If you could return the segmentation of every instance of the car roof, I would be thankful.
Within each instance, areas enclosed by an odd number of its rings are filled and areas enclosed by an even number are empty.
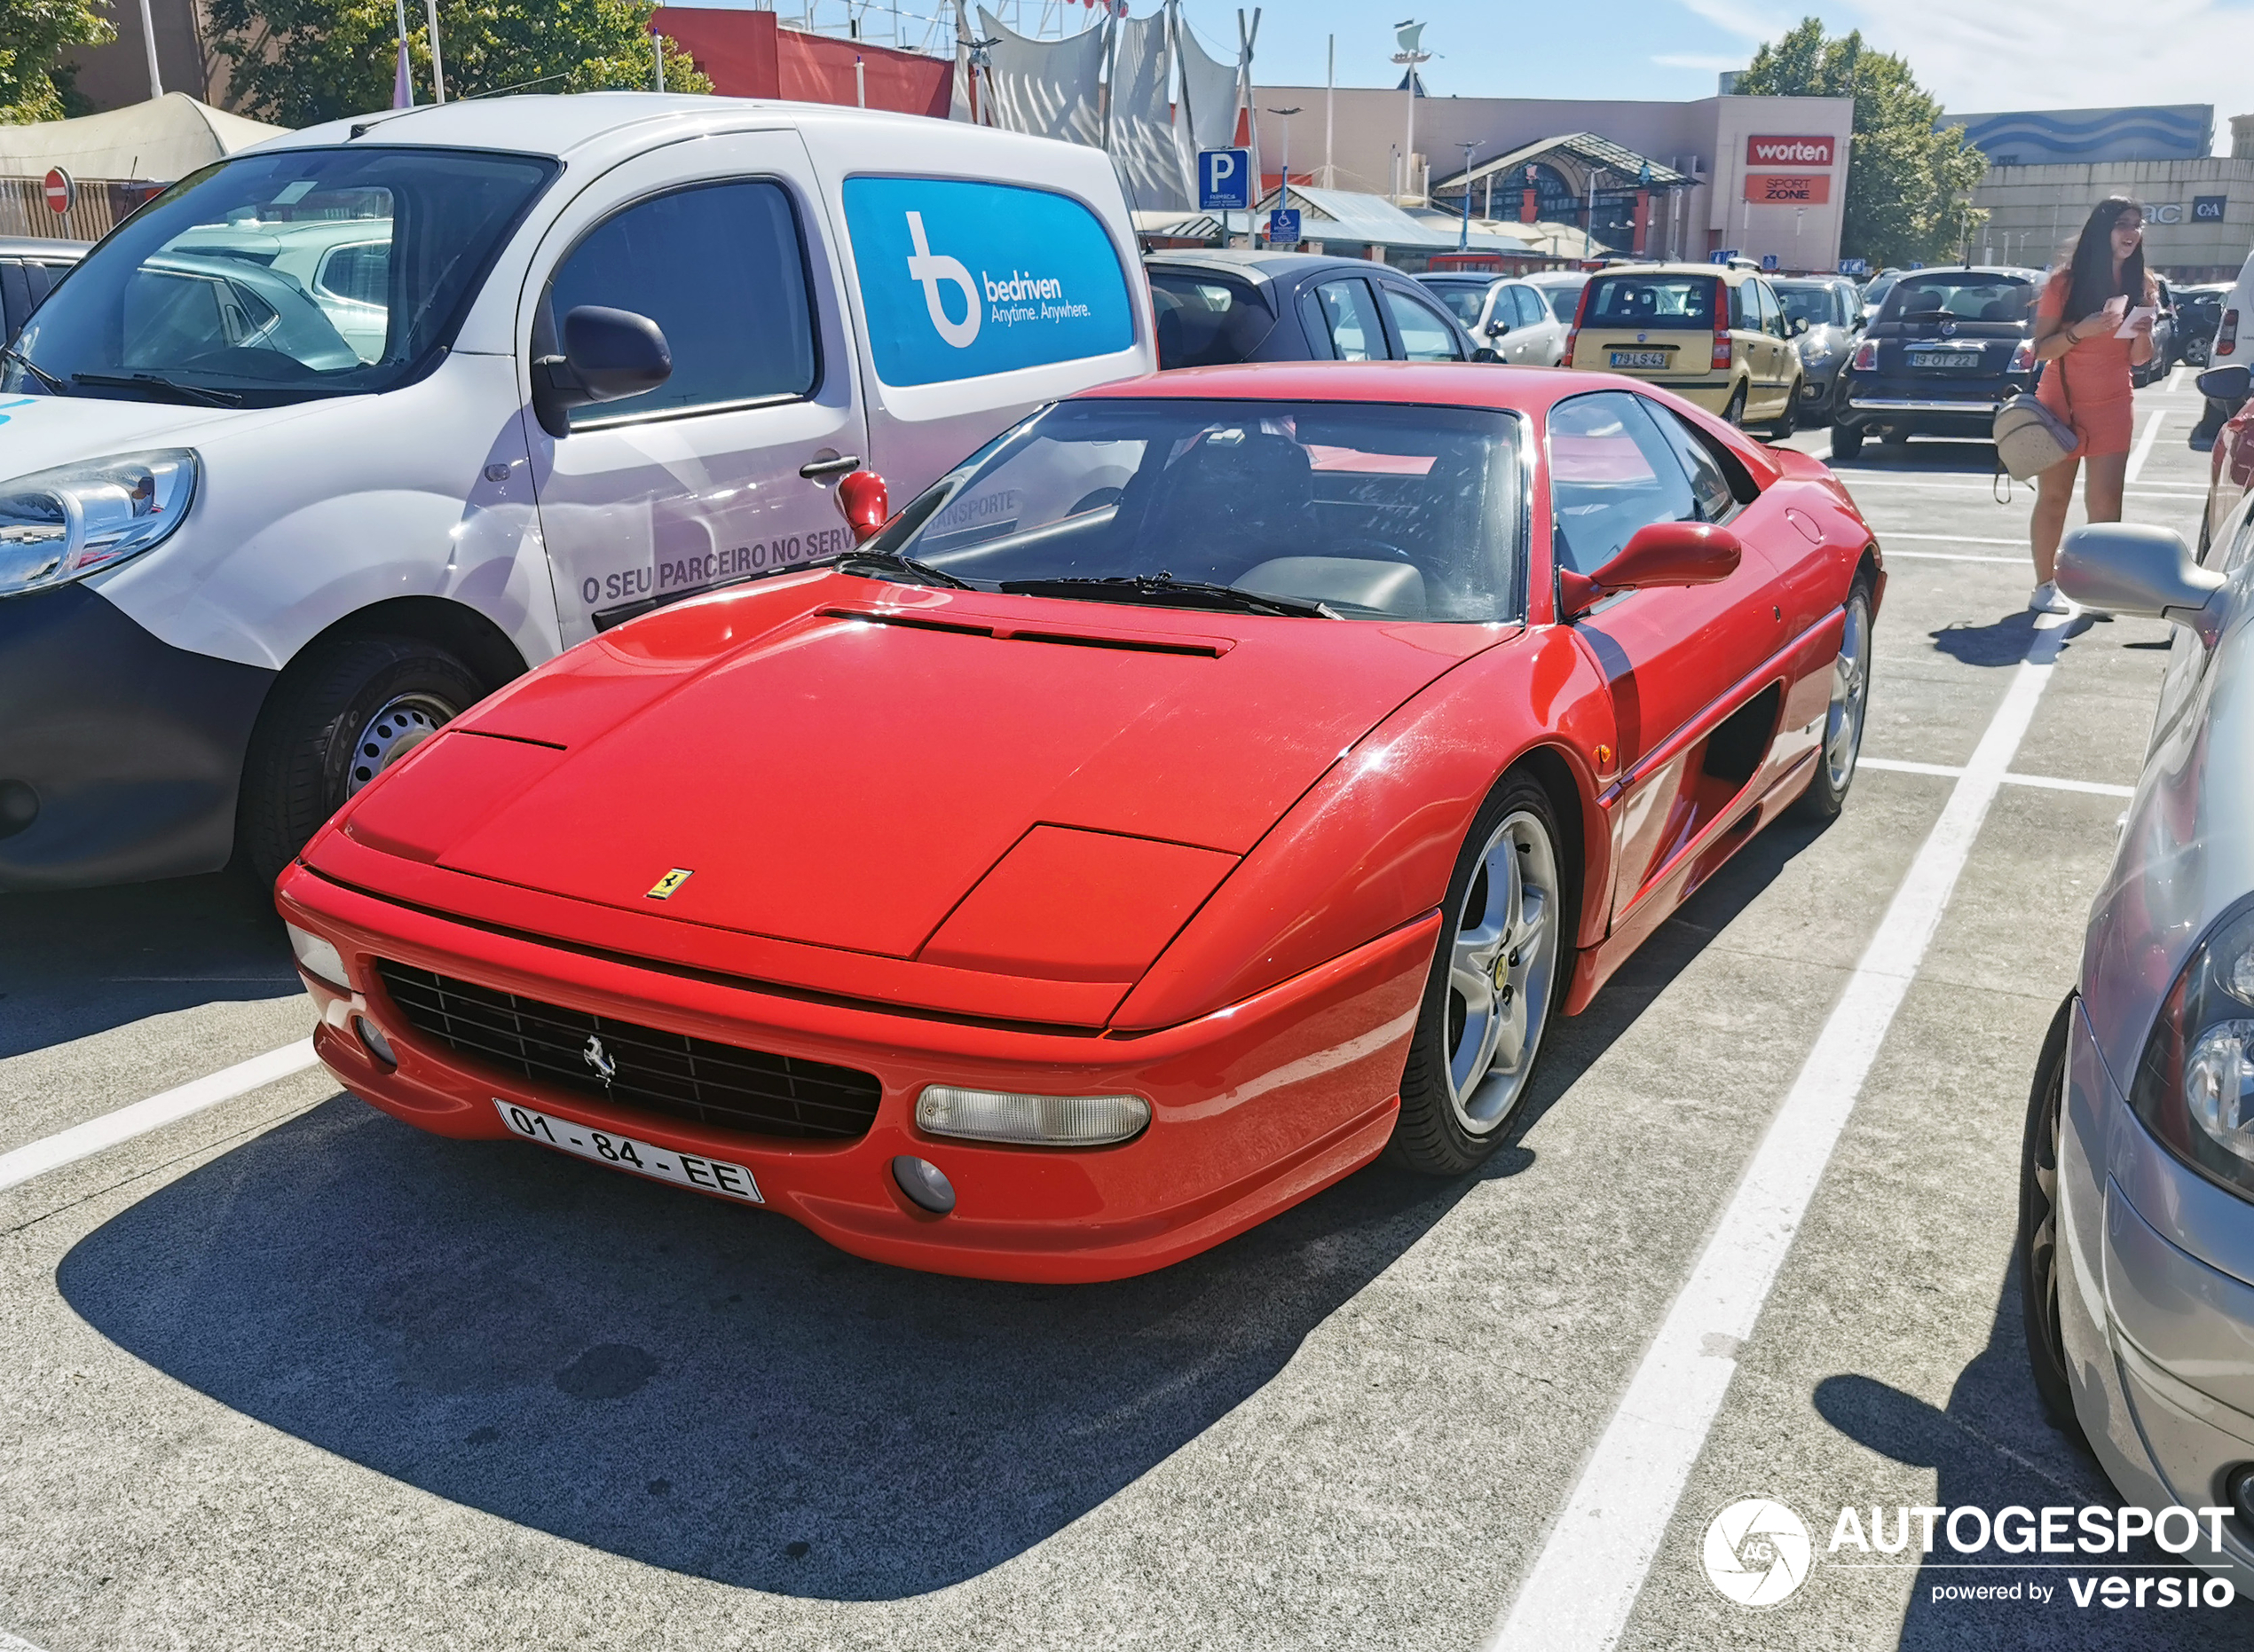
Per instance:
[[[1315,271],[1341,269],[1365,271],[1382,270],[1399,276],[1403,273],[1375,261],[1319,254],[1237,248],[1162,249],[1144,255],[1147,268],[1168,267],[1233,276],[1256,281],[1277,281]]]
[[[1966,274],[1998,275],[2029,280],[2041,279],[2045,273],[2041,270],[2021,266],[1968,265],[1929,266],[1925,269],[1899,271],[1897,283],[1939,276],[1958,276]]]
[[[28,258],[37,260],[74,261],[84,255],[91,244],[86,242],[37,237],[0,237],[0,257]]]

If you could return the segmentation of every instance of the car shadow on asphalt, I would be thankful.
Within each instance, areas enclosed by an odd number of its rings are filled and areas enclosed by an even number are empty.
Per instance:
[[[0,895],[0,1058],[28,1053],[157,1015],[219,1000],[257,1000],[303,995],[272,895],[246,876],[222,874],[99,889]]]
[[[1929,633],[1936,650],[1961,663],[1982,667],[2011,667],[2025,662],[2034,640],[2037,615],[2029,610],[2016,610],[1985,625],[1963,624],[1944,626]],[[2061,650],[2100,624],[2107,623],[2103,617],[2078,612],[2065,625]]]
[[[1991,1516],[2005,1507],[2117,1506],[2120,1498],[2086,1449],[2049,1425],[2029,1375],[2016,1264],[2003,1283],[1989,1344],[1960,1372],[1943,1410],[1865,1375],[1836,1375],[1817,1384],[1815,1407],[1833,1427],[1872,1451],[1905,1465],[1938,1471],[1932,1505],[1945,1508],[1977,1506]],[[2068,1562],[2068,1556],[2007,1555],[1992,1546],[1970,1556],[1957,1554],[1936,1529],[1934,1553],[1918,1568],[1900,1632],[1899,1646],[1912,1652],[1964,1652],[1969,1648],[2242,1648],[2254,1637],[2254,1606],[2242,1600],[2225,1609],[2111,1609],[2076,1606],[2067,1578],[2187,1577],[2177,1557],[2140,1538],[2129,1556],[2076,1554],[2066,1570],[1958,1569],[1966,1561]],[[2056,1592],[2045,1604],[2022,1598],[1990,1601],[1935,1600],[1935,1588],[2024,1584],[2030,1578]],[[1917,1552],[1913,1522],[1912,1546],[1899,1557],[1846,1551],[1825,1556],[1826,1532],[1815,1530],[1819,1562],[1907,1560]],[[1896,1534],[1896,1508],[1884,1508],[1887,1538]]]

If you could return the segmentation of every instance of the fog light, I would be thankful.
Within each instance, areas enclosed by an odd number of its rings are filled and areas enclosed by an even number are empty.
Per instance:
[[[2241,1464],[2226,1477],[2226,1496],[2233,1506],[2236,1517],[2249,1534],[2254,1534],[2254,1463]]]
[[[341,992],[350,993],[349,978],[340,953],[330,941],[286,923],[288,938],[298,964],[305,972]]]
[[[353,1024],[359,1037],[370,1052],[387,1066],[397,1067],[397,1057],[381,1028],[366,1017],[355,1016]]]
[[[1150,1105],[1139,1096],[1123,1095],[1070,1097],[1033,1095],[934,1085],[925,1088],[918,1101],[916,1117],[918,1127],[933,1134],[1013,1144],[1075,1146],[1094,1146],[1124,1141],[1140,1133],[1150,1122]]]
[[[918,1157],[902,1155],[892,1160],[892,1172],[902,1192],[916,1205],[934,1214],[946,1215],[955,1208],[956,1195],[949,1178],[934,1165]]]

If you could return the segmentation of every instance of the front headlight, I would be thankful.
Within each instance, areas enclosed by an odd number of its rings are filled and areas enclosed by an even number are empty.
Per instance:
[[[191,450],[158,450],[68,465],[0,483],[0,597],[66,584],[106,570],[162,542],[185,517],[195,491],[199,460]]]
[[[2254,1200],[2254,898],[2242,901],[2215,923],[2191,955],[2163,1003],[2136,1071],[2130,1098],[2133,1112],[2176,1156],[2202,1175],[2241,1195]]]

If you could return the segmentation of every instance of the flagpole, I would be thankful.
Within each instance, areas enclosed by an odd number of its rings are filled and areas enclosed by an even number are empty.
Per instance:
[[[393,103],[393,108],[409,108],[414,106],[409,61],[406,0],[396,0],[398,49]]]
[[[434,104],[443,105],[445,99],[438,17],[437,0],[426,0],[429,43],[432,64]]]

